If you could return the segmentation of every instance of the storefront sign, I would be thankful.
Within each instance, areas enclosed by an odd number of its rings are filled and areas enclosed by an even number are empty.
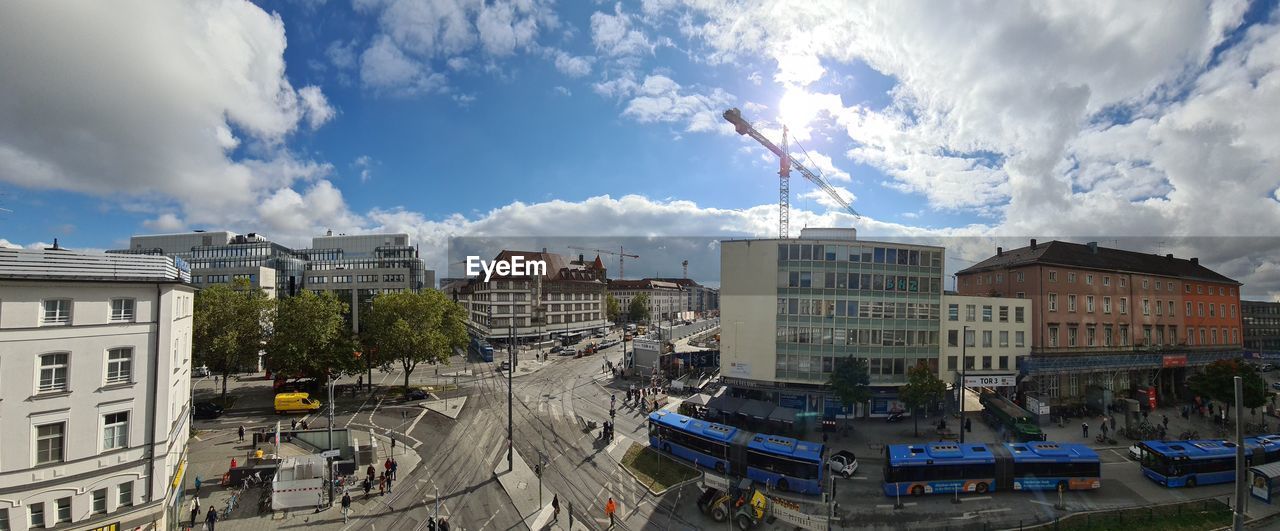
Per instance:
[[[1011,387],[1016,386],[1016,375],[1010,374],[1003,374],[999,375],[965,375],[965,387]]]
[[[1167,355],[1163,356],[1163,368],[1180,367],[1185,367],[1187,364],[1187,357],[1184,353],[1180,355]]]
[[[749,363],[741,362],[730,362],[729,367],[729,375],[747,377],[751,376],[751,368]]]
[[[120,522],[117,522],[93,528],[89,531],[119,531],[120,527]]]
[[[779,406],[796,409],[802,411],[806,410],[806,399],[805,395],[793,394],[779,394]]]

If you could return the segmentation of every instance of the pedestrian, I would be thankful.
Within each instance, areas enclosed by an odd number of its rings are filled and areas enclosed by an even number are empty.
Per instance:
[[[387,483],[387,493],[390,494],[392,493],[392,488],[394,480],[393,476],[389,471],[386,476],[387,478],[386,485]]]
[[[1088,437],[1088,426],[1087,422],[1082,422],[1081,428],[1082,427],[1083,438],[1087,439]]]
[[[206,514],[206,518],[205,519],[207,531],[215,531],[215,525],[218,519],[217,512],[213,506],[210,506]]]
[[[438,531],[449,531],[449,526],[447,518],[442,518],[439,522],[437,527]]]
[[[372,482],[373,478],[375,474],[375,470],[372,464],[371,464],[367,466],[366,471],[366,475],[368,479]]]
[[[366,477],[362,482],[362,486],[364,493],[364,497],[368,497],[372,487],[371,477]]]
[[[971,433],[971,419],[967,418],[966,417],[964,424],[964,428],[965,432],[970,433]]]
[[[323,510],[324,502],[323,493],[318,491],[317,496],[316,512],[318,513]]]
[[[304,430],[304,431],[309,429],[308,423],[306,420],[302,420],[300,424],[301,424],[302,430]]]
[[[360,376],[358,376],[357,385],[357,389],[361,387],[362,387],[363,382],[362,377],[363,379],[362,375]]]
[[[244,440],[245,430],[242,424],[238,429],[238,436],[239,442],[243,442]]]
[[[343,515],[344,520],[344,524],[348,522],[349,513],[351,504],[351,499],[348,493],[344,492],[343,498],[341,500],[341,504]]]
[[[1167,429],[1169,421],[1167,415],[1162,415],[1162,422],[1163,426]]]
[[[385,474],[389,474],[391,469],[391,460],[392,459],[388,458],[384,461],[383,467],[384,469],[383,473]]]
[[[190,511],[190,527],[194,529],[196,520],[198,518],[200,511],[200,507],[198,498],[194,497],[193,498]]]
[[[396,439],[392,437],[389,437],[390,441],[390,444],[393,454],[396,446]]]
[[[237,468],[238,463],[235,457],[234,459],[234,456],[231,460],[230,464],[230,468],[233,469]]]
[[[558,499],[558,495],[553,495],[553,499],[551,504],[553,509],[553,522],[558,521],[559,505]]]
[[[1100,428],[1102,432],[1104,439],[1107,437],[1108,430],[1108,426],[1106,421],[1104,420],[1101,424]]]
[[[616,511],[616,503],[611,496],[609,497],[606,503],[605,510],[608,516],[610,521],[609,526],[611,529],[614,525],[614,515]]]
[[[198,497],[199,495],[202,484],[202,479],[198,474],[194,481],[195,492],[194,496]]]
[[[393,457],[391,460],[391,475],[392,479],[398,479],[398,474],[397,476],[398,468],[398,463]]]
[[[297,419],[292,419],[291,422],[291,430],[295,430],[297,429],[298,421]]]
[[[384,496],[386,489],[386,476],[382,474],[379,478],[378,484],[380,496]]]
[[[1110,427],[1112,432],[1116,432],[1116,420],[1114,416],[1113,416],[1109,418]]]

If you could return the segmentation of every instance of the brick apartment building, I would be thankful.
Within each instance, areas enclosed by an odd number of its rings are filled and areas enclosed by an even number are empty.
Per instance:
[[[1027,247],[1010,250],[997,248],[995,255],[955,274],[960,295],[1000,296],[1031,299],[1031,353],[1019,366],[1021,391],[1034,393],[1054,404],[1083,403],[1089,385],[1112,390],[1115,396],[1170,399],[1181,395],[1188,370],[1217,360],[1242,356],[1240,283],[1201,265],[1197,258],[1186,259],[1101,247],[1095,242],[1081,244],[1059,241],[1040,243],[1033,239]]]

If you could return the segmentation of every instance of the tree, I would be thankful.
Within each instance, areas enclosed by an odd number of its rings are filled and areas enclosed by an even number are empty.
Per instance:
[[[1244,408],[1257,408],[1265,404],[1267,392],[1266,383],[1253,367],[1236,359],[1224,359],[1208,364],[1202,372],[1192,375],[1188,380],[1189,388],[1195,393],[1226,404],[1228,411],[1234,403],[1234,376],[1242,376],[1243,404]]]
[[[608,320],[616,323],[622,315],[619,301],[611,294],[606,294],[605,304],[606,312],[606,316]]]
[[[360,370],[360,363],[354,355],[356,345],[344,317],[347,305],[330,292],[316,293],[309,290],[304,290],[298,294],[277,301],[275,318],[267,343],[268,364],[273,371],[283,376],[308,377],[322,382],[331,376],[354,373]]]
[[[867,403],[871,397],[869,372],[865,358],[843,357],[836,359],[828,381],[828,385],[846,409],[850,409],[854,404]]]
[[[195,363],[207,366],[212,372],[222,376],[221,400],[225,405],[227,392],[227,379],[231,374],[249,366],[255,366],[265,338],[265,324],[269,322],[272,305],[263,289],[251,288],[247,281],[240,280],[234,285],[219,284],[197,292],[193,308],[193,346]]]
[[[936,403],[941,400],[946,390],[946,384],[936,377],[933,369],[926,362],[921,362],[908,370],[908,383],[899,388],[899,397],[907,406],[912,413],[914,424],[915,435],[919,436],[918,426],[919,410],[927,405]]]
[[[416,293],[404,293],[384,294],[375,298],[366,322],[365,341],[377,349],[381,356],[399,361],[404,371],[404,388],[408,391],[410,374],[419,363],[448,363],[455,349],[465,348],[468,338],[465,326],[465,312],[460,305],[452,301],[441,292],[433,290],[426,290]]]
[[[649,322],[651,315],[650,303],[648,294],[644,293],[640,293],[633,297],[630,302],[628,308],[628,312],[629,320],[633,322]]]

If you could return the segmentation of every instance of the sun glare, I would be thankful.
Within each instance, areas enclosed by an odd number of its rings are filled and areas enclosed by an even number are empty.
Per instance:
[[[779,103],[779,111],[781,120],[790,128],[803,128],[816,119],[820,108],[820,103],[817,96],[806,92],[803,88],[791,87],[786,90]]]

